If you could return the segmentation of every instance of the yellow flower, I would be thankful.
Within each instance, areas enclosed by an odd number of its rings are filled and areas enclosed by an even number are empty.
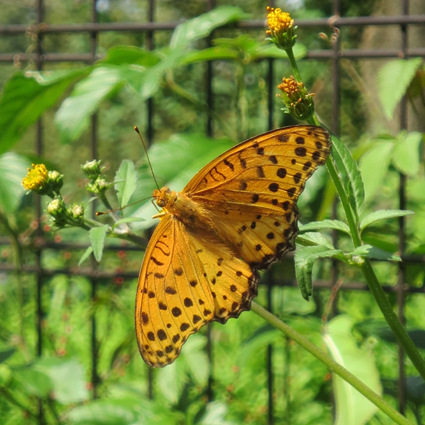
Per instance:
[[[44,164],[35,164],[37,165],[32,164],[33,169],[28,168],[28,172],[27,176],[22,179],[22,184],[26,190],[41,190],[47,182],[48,178],[48,172]]]
[[[290,14],[286,12],[282,12],[280,8],[276,8],[267,7],[267,11],[269,12],[267,16],[267,24],[270,29],[266,31],[267,34],[280,33],[286,32],[293,27],[294,21],[290,16]]]

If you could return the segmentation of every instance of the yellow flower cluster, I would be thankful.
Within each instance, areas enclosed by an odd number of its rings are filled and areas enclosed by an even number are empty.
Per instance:
[[[32,164],[33,169],[28,168],[28,172],[27,176],[22,179],[22,184],[26,190],[36,190],[41,188],[47,182],[48,176],[48,172],[44,164],[35,164],[37,165]]]
[[[286,12],[282,12],[280,8],[276,8],[267,7],[267,11],[269,12],[267,16],[267,24],[269,28],[266,32],[267,34],[278,33],[282,33],[293,27],[294,21],[290,16],[290,14]]]
[[[298,92],[304,87],[303,83],[298,83],[292,75],[290,78],[284,78],[283,77],[282,82],[278,87],[279,89],[286,93],[289,97],[293,96]]]

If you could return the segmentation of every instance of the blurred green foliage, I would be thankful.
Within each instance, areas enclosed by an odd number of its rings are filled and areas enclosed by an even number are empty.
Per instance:
[[[147,51],[145,33],[109,32],[99,34],[98,54],[103,58],[90,67],[79,63],[46,63],[42,74],[36,73],[33,61],[1,64],[0,83],[5,83],[0,104],[0,227],[0,262],[10,267],[11,273],[0,272],[0,416],[4,425],[42,423],[38,415],[41,399],[46,424],[254,424],[267,424],[267,351],[272,346],[275,422],[294,425],[329,424],[332,420],[332,379],[327,369],[252,313],[245,313],[236,321],[212,325],[213,356],[211,369],[205,351],[206,329],[189,338],[177,362],[153,373],[154,399],[148,399],[148,371],[137,350],[134,334],[133,314],[136,280],[121,276],[139,269],[142,254],[127,249],[128,243],[115,242],[115,251],[104,251],[100,269],[116,273],[116,279],[98,279],[95,300],[88,278],[59,274],[43,277],[43,356],[36,356],[36,276],[21,272],[21,266],[35,266],[36,238],[33,203],[19,184],[29,163],[40,160],[65,175],[64,191],[70,202],[87,200],[80,165],[90,158],[90,114],[98,112],[99,153],[111,182],[123,159],[132,159],[139,177],[133,200],[149,196],[153,187],[142,148],[131,129],[136,123],[146,135],[147,98],[154,97],[154,141],[150,154],[158,180],[183,186],[197,169],[234,143],[267,130],[267,58],[275,58],[274,75],[276,86],[291,70],[283,55],[265,44],[262,31],[219,27],[224,23],[265,14],[264,3],[259,0],[217,1],[217,6],[224,6],[213,19],[205,17],[205,1],[158,1],[155,20],[163,22],[198,18],[176,30],[155,33],[155,50]],[[425,201],[422,133],[415,132],[386,135],[369,134],[365,125],[370,104],[357,79],[351,77],[360,73],[359,63],[344,63],[342,77],[342,137],[361,165],[366,197],[362,217],[378,209],[396,209],[399,171],[409,176],[407,183],[408,208],[417,213],[407,220],[407,253],[421,255],[425,252]],[[317,345],[323,345],[323,334],[332,339],[334,349],[343,357],[346,347],[364,360],[362,373],[379,376],[389,403],[396,405],[397,346],[372,297],[367,292],[340,290],[335,304],[339,315],[325,330],[326,313],[331,295],[328,290],[315,291],[309,304],[303,300],[297,288],[276,286],[272,291],[272,311]],[[418,59],[389,63],[381,73],[379,96],[384,105],[383,112],[390,117],[405,90],[413,97],[423,93],[423,65]],[[74,270],[89,241],[87,233],[76,228],[54,233],[43,215],[41,232],[47,241],[84,242],[79,249],[44,249],[42,268]],[[321,169],[310,182],[299,202],[303,222],[328,218],[336,192]],[[330,63],[323,61],[299,61],[306,86],[316,94],[316,108],[324,123],[331,122]],[[99,22],[145,22],[147,1],[98,0]],[[90,1],[46,2],[45,21],[52,24],[90,22]],[[365,242],[392,253],[398,251],[397,220],[388,218],[363,230]],[[424,311],[425,299],[422,293],[406,296],[406,324],[417,347],[425,349]],[[46,34],[43,38],[44,52],[89,53],[89,37],[84,34]],[[410,363],[406,363],[408,416],[414,424],[424,417],[425,388]],[[1,24],[31,24],[36,19],[32,1],[2,2]],[[294,19],[332,16],[332,1],[310,0],[293,4]],[[34,53],[34,38],[29,35],[1,37],[0,48],[3,53]],[[91,316],[96,315],[99,379],[98,398],[94,400],[91,379]],[[405,264],[407,286],[422,288],[425,278],[423,264]],[[205,61],[213,60],[214,109],[207,110],[205,93]],[[293,260],[287,259],[270,271],[277,282],[293,280],[295,275]],[[311,29],[301,28],[297,40],[312,49],[330,47]],[[397,282],[398,265],[376,264],[377,275],[383,284],[394,286]],[[345,2],[343,16],[369,15],[376,2]],[[344,28],[344,49],[362,46],[362,28]],[[34,156],[35,121],[43,115],[44,157]],[[282,114],[280,101],[274,103],[274,127],[292,124],[291,118]],[[330,261],[317,264],[311,271],[314,279],[330,278]],[[358,271],[342,264],[338,268],[344,283],[361,279]],[[388,82],[396,72],[405,76],[395,96]],[[213,120],[215,141],[204,137],[208,113]],[[147,220],[138,227],[150,226],[151,207],[143,204],[138,213]],[[206,387],[211,370],[215,400],[208,403]],[[375,424],[389,423],[380,412],[366,423]],[[260,287],[259,304],[267,303],[267,287]],[[341,234],[339,248],[349,250],[348,238]],[[332,332],[339,327],[344,337],[340,343]],[[297,43],[298,58],[305,56],[306,48]],[[336,384],[333,391],[338,397],[345,391]],[[205,32],[197,31],[205,23]]]

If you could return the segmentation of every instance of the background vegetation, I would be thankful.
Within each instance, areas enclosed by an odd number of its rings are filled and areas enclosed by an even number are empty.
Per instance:
[[[188,27],[155,33],[155,51],[147,53],[145,33],[106,32],[99,35],[97,52],[101,60],[92,67],[79,63],[45,63],[42,79],[35,71],[35,62],[16,59],[14,64],[1,62],[0,80],[4,85],[0,108],[0,263],[0,368],[0,417],[4,424],[36,423],[103,424],[181,423],[208,424],[268,424],[268,352],[272,346],[275,422],[291,424],[359,424],[390,424],[390,420],[359,395],[348,391],[322,364],[251,312],[225,325],[212,324],[213,357],[210,364],[206,352],[206,329],[190,337],[176,363],[153,373],[153,399],[149,399],[148,369],[141,359],[135,342],[133,318],[136,275],[143,253],[129,249],[129,242],[108,242],[114,248],[105,252],[99,270],[113,273],[114,277],[98,279],[96,298],[92,300],[92,283],[81,274],[89,269],[89,258],[77,268],[90,237],[80,229],[53,230],[46,215],[42,217],[42,236],[48,242],[81,243],[80,249],[43,249],[42,268],[72,271],[71,275],[53,274],[43,276],[43,354],[37,357],[36,310],[36,274],[22,272],[22,268],[36,265],[37,227],[32,196],[24,196],[20,182],[30,162],[42,162],[66,176],[63,191],[69,204],[89,201],[80,165],[90,158],[90,114],[98,113],[98,157],[106,167],[105,176],[111,182],[123,159],[131,159],[137,168],[138,186],[132,201],[149,196],[153,185],[142,148],[132,129],[135,124],[146,134],[148,97],[154,97],[154,134],[151,158],[158,179],[178,189],[204,164],[231,145],[268,129],[268,105],[267,86],[268,58],[274,58],[275,85],[292,71],[281,53],[266,47],[263,31],[219,26],[228,22],[266,16],[264,1],[235,1],[219,13],[211,27],[203,34],[198,21],[192,22],[196,35],[190,39]],[[379,209],[397,209],[400,172],[407,176],[407,208],[417,213],[406,218],[406,252],[412,259],[423,255],[425,248],[425,203],[423,153],[423,66],[421,58],[383,62],[371,79],[367,61],[341,61],[341,137],[360,164],[367,197],[363,215]],[[338,264],[338,293],[317,288],[308,304],[294,285],[293,258],[275,266],[264,280],[276,283],[271,292],[271,310],[317,345],[328,348],[346,367],[378,392],[392,405],[397,406],[398,351],[395,340],[369,292],[343,288],[351,282],[363,281],[358,270]],[[423,284],[425,277],[423,263],[404,262],[406,287],[415,289],[406,296],[404,315],[409,333],[419,349],[425,349]],[[325,124],[332,123],[330,60],[302,60],[298,62],[307,88],[315,94],[316,110]],[[335,192],[324,170],[317,172],[299,201],[303,223],[330,218]],[[97,1],[99,22],[145,22],[147,1]],[[46,2],[45,22],[53,24],[90,22],[91,1]],[[192,20],[206,12],[204,1],[157,1],[156,22]],[[425,384],[406,360],[407,416],[414,424],[423,422]],[[76,53],[91,51],[88,34],[44,34],[43,52]],[[363,240],[393,254],[399,250],[397,218],[366,228]],[[1,3],[0,24],[32,24],[36,18],[32,0]],[[307,1],[277,4],[298,19],[325,17],[332,15],[332,2]],[[299,28],[296,53],[301,59],[309,49],[331,49],[330,43],[317,35],[319,28]],[[34,33],[1,37],[1,52],[32,54],[35,49]],[[362,27],[343,27],[340,37],[343,49],[370,47],[370,37]],[[398,283],[398,263],[374,263],[380,283],[392,287]],[[91,321],[96,316],[99,386],[94,394],[92,372]],[[205,88],[206,60],[213,60],[214,111],[207,111]],[[398,103],[404,93],[409,95],[409,132],[398,132]],[[356,2],[344,2],[342,16],[370,15],[378,6],[374,1],[360,7]],[[147,220],[134,225],[138,233],[149,236],[150,204],[132,208],[124,214],[138,214]],[[43,112],[43,158],[34,156],[35,122]],[[312,274],[318,284],[331,277],[331,261],[316,264]],[[282,113],[280,100],[274,102],[274,128],[294,123],[289,116]],[[208,112],[213,120],[214,140],[204,137]],[[269,295],[267,285],[261,285],[258,304],[267,305]],[[214,400],[209,400],[206,388],[211,378]],[[343,250],[349,242],[341,233],[338,243]],[[389,293],[390,301],[396,305],[396,292]],[[321,28],[331,39],[332,29]],[[392,48],[400,48],[398,35]],[[229,2],[216,2],[218,6],[228,6]],[[322,232],[330,240],[330,232]]]

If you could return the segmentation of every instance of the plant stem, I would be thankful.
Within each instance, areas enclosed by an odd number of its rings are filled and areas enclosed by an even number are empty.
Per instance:
[[[322,350],[311,342],[305,337],[297,332],[278,318],[268,311],[254,302],[252,302],[251,309],[258,315],[283,332],[286,336],[293,340],[327,366],[335,373],[351,385],[387,415],[396,423],[400,425],[411,425],[413,424],[393,408],[384,400],[355,376],[342,366],[336,362]]]
[[[286,49],[285,51],[291,64],[291,65],[295,79],[299,82],[303,81],[302,80],[301,77],[297,64],[292,48],[288,48],[290,49]]]
[[[392,306],[387,297],[375,274],[369,259],[365,257],[364,262],[361,266],[362,271],[369,288],[377,303],[384,317],[398,341],[424,380],[425,380],[425,362],[421,355],[395,313]],[[332,159],[329,157],[326,162],[327,168],[336,188],[342,204],[350,230],[353,243],[355,248],[359,247],[362,244],[358,228],[358,224],[350,204],[347,194],[342,185]],[[315,115],[309,122],[311,124],[320,125],[318,120]]]
[[[413,342],[395,313],[392,306],[387,297],[375,274],[369,259],[365,258],[361,268],[370,289],[388,324],[391,328],[398,341],[412,362],[415,367],[425,381],[425,362],[416,346],[415,346]]]

